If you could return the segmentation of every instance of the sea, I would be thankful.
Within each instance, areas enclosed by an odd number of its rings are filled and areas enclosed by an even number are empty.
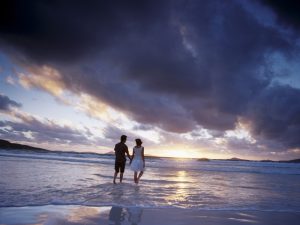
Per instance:
[[[300,212],[300,164],[292,163],[237,161],[211,160],[207,162],[194,159],[157,158],[146,157],[146,170],[138,185],[134,183],[133,174],[129,167],[128,161],[122,183],[113,184],[114,164],[114,155],[108,155],[77,153],[38,153],[13,150],[0,150],[0,207],[17,207],[56,205],[103,206],[133,207],[152,208],[176,208],[210,210],[242,210]]]

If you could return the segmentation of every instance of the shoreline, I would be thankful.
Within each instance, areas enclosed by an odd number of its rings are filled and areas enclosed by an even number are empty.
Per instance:
[[[88,151],[90,152],[71,151],[67,151],[51,150],[39,147],[35,147],[28,145],[21,144],[8,141],[9,140],[0,139],[0,150],[5,150],[14,152],[15,151],[22,151],[25,153],[40,153],[45,154],[49,153],[60,154],[62,153],[79,155],[80,154],[100,156],[114,156],[114,152],[101,153],[94,151],[96,152]],[[189,160],[195,160],[201,162],[206,162],[218,160],[221,161],[241,161],[258,162],[273,163],[271,162],[280,163],[300,163],[300,158],[284,159],[280,160],[270,159],[262,159],[258,160],[252,159],[247,159],[235,157],[228,158],[212,159],[214,158],[188,157],[189,158],[183,157],[179,157],[165,156],[147,155],[146,157],[152,159],[150,158],[157,159],[169,159],[174,160],[182,159]]]
[[[68,225],[85,224],[101,224],[138,225],[174,225],[187,224],[191,225],[208,224],[237,225],[248,224],[269,225],[286,225],[284,224],[294,225],[298,224],[300,216],[300,211],[269,211],[247,210],[214,210],[192,209],[168,208],[153,208],[131,207],[107,206],[96,207],[76,205],[47,205],[43,206],[8,207],[0,207],[0,224],[5,225],[22,224],[26,225],[33,224],[64,224]]]

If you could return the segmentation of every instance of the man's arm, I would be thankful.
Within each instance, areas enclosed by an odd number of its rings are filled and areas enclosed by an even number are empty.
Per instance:
[[[129,157],[130,162],[130,164],[132,159],[129,153],[128,148],[126,146],[126,151],[124,152],[126,152],[128,159]]]

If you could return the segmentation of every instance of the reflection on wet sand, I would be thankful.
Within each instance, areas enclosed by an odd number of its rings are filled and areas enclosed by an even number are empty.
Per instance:
[[[162,209],[156,208],[151,209],[136,207],[132,207],[124,208],[115,206],[111,207],[67,206],[39,206],[35,207],[12,207],[0,208],[0,225],[14,225],[18,224],[27,225],[62,225],[60,224],[69,225],[136,225],[178,225],[187,224],[191,225],[208,224],[235,225],[245,225],[249,224],[262,225],[273,225],[275,220],[277,225],[299,225],[299,220],[300,212],[296,212],[242,211],[197,210],[192,210],[169,208]]]
[[[128,224],[127,221],[132,225],[138,225],[141,221],[143,211],[142,208],[138,207],[124,208],[116,206],[113,206],[110,211],[109,216],[109,221],[110,221],[109,225],[115,225]]]
[[[141,221],[143,210],[142,208],[138,207],[134,207],[132,208],[127,208],[129,214],[129,218],[128,219],[130,223],[131,221],[131,225],[138,225]]]
[[[103,225],[141,225],[142,217],[143,213],[143,209],[139,207],[133,207],[125,208],[116,206],[110,207],[97,207],[75,206],[42,206],[38,207],[16,207],[0,208],[0,225],[11,225],[20,224],[21,221],[23,225],[57,224],[72,225],[83,225],[81,224],[96,225],[100,224]]]
[[[95,225],[98,224],[107,224],[106,216],[110,209],[110,207],[95,207],[73,206],[59,206],[50,205],[46,206],[26,207],[16,207],[0,208],[0,225],[13,225],[22,223],[24,225],[56,224],[74,225],[87,224]]]
[[[124,221],[125,217],[125,212],[124,212],[122,207],[112,207],[109,214],[109,221],[113,222],[115,223],[109,223],[115,225],[119,225]]]

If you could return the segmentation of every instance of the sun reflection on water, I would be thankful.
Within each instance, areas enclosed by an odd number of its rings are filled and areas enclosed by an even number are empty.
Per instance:
[[[167,203],[168,201],[168,204],[172,205],[175,203],[176,205],[185,204],[188,199],[189,193],[187,187],[187,183],[188,183],[190,179],[186,171],[182,170],[181,171],[177,171],[174,178],[176,182],[175,185],[173,185],[169,186],[170,192],[170,196],[169,194],[166,198]]]

